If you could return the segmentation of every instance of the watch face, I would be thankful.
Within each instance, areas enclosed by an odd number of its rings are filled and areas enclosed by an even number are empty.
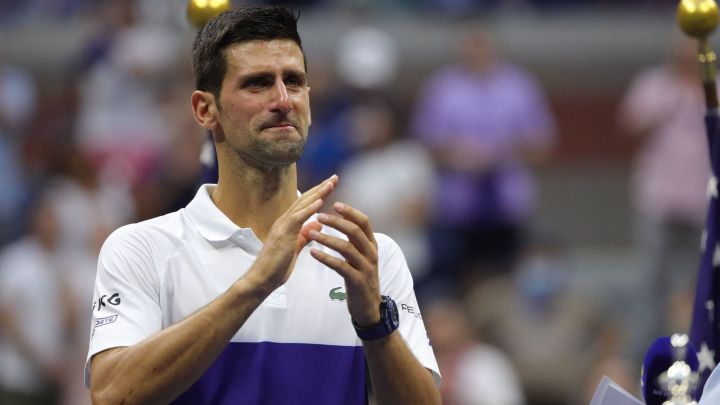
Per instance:
[[[399,316],[397,306],[394,300],[388,298],[387,303],[388,310],[393,326],[396,327],[399,325]]]
[[[380,323],[375,326],[367,328],[359,328],[353,320],[353,324],[358,335],[363,340],[373,340],[387,336],[396,330],[399,326],[399,316],[396,304],[389,296],[381,296],[381,301],[380,308],[381,319]]]

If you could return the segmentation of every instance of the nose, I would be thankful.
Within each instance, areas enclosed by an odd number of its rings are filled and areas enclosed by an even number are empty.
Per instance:
[[[277,80],[274,89],[272,96],[274,101],[271,104],[270,109],[275,112],[279,112],[283,114],[289,113],[293,108],[292,103],[289,97],[286,86],[282,80]]]

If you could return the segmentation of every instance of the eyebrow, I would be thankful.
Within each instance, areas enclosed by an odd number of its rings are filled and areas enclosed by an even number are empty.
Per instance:
[[[237,80],[237,84],[241,86],[249,80],[267,78],[274,78],[276,72],[268,70],[266,71],[261,71],[250,73],[244,75],[240,75]],[[289,75],[296,76],[303,79],[307,83],[307,73],[301,70],[293,69],[287,69],[282,72],[282,78],[286,77]]]

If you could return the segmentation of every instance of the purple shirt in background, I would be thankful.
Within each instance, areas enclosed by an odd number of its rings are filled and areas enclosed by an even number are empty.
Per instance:
[[[436,205],[435,221],[445,225],[472,225],[492,223],[516,224],[525,220],[535,207],[534,183],[523,161],[523,151],[549,147],[553,142],[555,128],[542,91],[533,79],[521,69],[506,63],[499,63],[490,70],[480,73],[472,72],[460,66],[452,66],[442,69],[429,78],[423,87],[413,121],[413,132],[430,150],[454,144],[459,147],[458,158],[479,161],[490,158],[494,161],[488,172],[481,174],[466,170],[439,168],[440,179],[436,192]]]

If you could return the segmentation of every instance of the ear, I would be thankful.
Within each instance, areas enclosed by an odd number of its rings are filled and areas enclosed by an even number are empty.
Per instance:
[[[218,124],[217,116],[218,112],[213,94],[205,91],[195,90],[191,96],[191,101],[195,120],[204,128],[211,131],[215,130]]]
[[[312,113],[310,103],[308,100],[308,115],[309,113],[308,120],[308,127],[310,127],[312,123]],[[308,99],[309,98],[311,89],[308,85],[307,91],[308,95]]]

